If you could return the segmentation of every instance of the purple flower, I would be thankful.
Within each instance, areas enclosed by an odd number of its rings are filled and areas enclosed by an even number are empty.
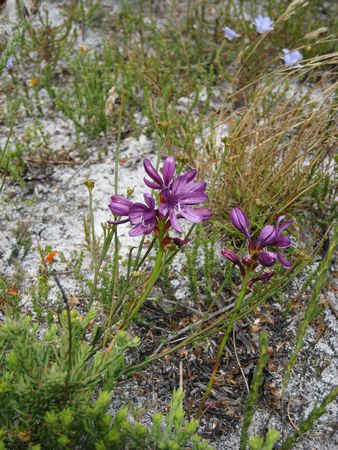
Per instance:
[[[6,69],[9,71],[13,70],[14,66],[14,59],[12,55],[10,55],[7,61],[6,65]]]
[[[182,233],[182,229],[177,220],[182,217],[194,223],[199,223],[209,219],[212,214],[210,210],[205,208],[191,208],[190,206],[202,203],[206,201],[208,197],[205,191],[206,187],[206,183],[204,181],[198,182],[191,181],[196,177],[196,170],[191,170],[185,174],[178,176],[172,183],[170,188],[165,192],[162,191],[161,204],[159,208],[159,213],[162,218],[169,217],[170,223],[171,225],[177,232]]]
[[[129,232],[130,236],[137,236],[141,234],[149,234],[154,231],[161,240],[162,245],[167,242],[171,242],[168,233],[168,229],[172,226],[177,232],[182,233],[182,230],[177,219],[184,218],[194,223],[198,223],[211,218],[211,211],[206,208],[197,208],[192,206],[205,202],[208,197],[205,191],[206,187],[206,183],[202,181],[198,182],[193,181],[196,176],[196,170],[191,170],[184,174],[174,178],[175,166],[176,166],[174,158],[169,156],[165,159],[161,175],[147,158],[144,162],[144,168],[149,178],[144,178],[145,184],[149,187],[160,191],[158,208],[156,209],[155,199],[149,194],[144,194],[144,198],[145,204],[141,203],[135,203],[125,197],[118,195],[112,196],[109,207],[113,214],[122,217],[122,219],[116,220],[111,220],[108,222],[116,225],[129,222],[134,228]],[[176,245],[185,245],[185,241],[177,240]]]
[[[302,65],[298,64],[303,58],[303,56],[301,52],[297,50],[290,51],[290,50],[285,48],[283,51],[284,55],[281,57],[286,65],[288,66],[301,67],[301,66]]]
[[[147,174],[152,180],[144,179],[145,184],[152,189],[164,190],[164,191],[168,189],[172,181],[175,170],[175,162],[174,158],[169,156],[165,160],[163,166],[162,172],[164,173],[162,177],[152,164],[150,160],[146,159],[143,164],[145,170]]]
[[[129,233],[130,236],[137,236],[142,234],[147,235],[151,233],[156,228],[157,222],[157,215],[155,209],[155,201],[153,197],[149,194],[144,194],[144,199],[146,204],[139,203],[135,203],[130,209],[129,213],[130,223],[135,226]]]
[[[110,202],[108,206],[113,214],[119,216],[127,216],[127,219],[119,220],[115,221],[109,220],[108,222],[112,224],[118,224],[125,223],[129,222],[129,215],[130,209],[134,204],[133,202],[126,198],[122,196],[118,195],[113,195]]]
[[[289,226],[293,224],[293,220],[288,220],[283,223],[281,222],[285,219],[285,215],[280,215],[277,219],[275,227],[276,237],[272,245],[280,249],[288,249],[291,245],[291,240],[289,236],[281,235]],[[279,260],[283,267],[289,269],[292,264],[288,262],[284,255],[279,251],[277,251],[277,256]]]
[[[273,21],[267,16],[264,17],[260,15],[258,15],[256,19],[255,17],[253,24],[255,25],[256,29],[256,31],[260,34],[262,34],[266,32],[274,30],[273,29],[273,27],[274,21]]]
[[[278,259],[284,268],[290,269],[291,265],[279,250],[280,249],[288,249],[291,245],[291,241],[290,237],[281,234],[294,222],[290,220],[283,222],[285,216],[283,215],[278,217],[275,226],[269,225],[265,225],[261,231],[256,241],[253,241],[250,234],[250,226],[246,215],[242,209],[237,207],[231,211],[230,218],[233,225],[245,235],[248,245],[249,257],[243,257],[241,263],[242,263],[249,267],[257,266],[257,262],[266,267],[270,267],[274,265]],[[272,247],[278,251],[275,252],[268,250],[267,247]],[[238,265],[238,262],[233,260],[234,264]],[[223,255],[231,260],[229,256]]]
[[[239,207],[235,207],[231,212],[230,217],[230,219],[235,228],[236,228],[243,233],[246,237],[248,241],[251,241],[250,228],[248,219],[246,215],[243,210]]]
[[[291,245],[291,240],[289,236],[281,235],[293,222],[292,220],[288,220],[283,223],[282,222],[286,215],[282,215],[277,218],[276,225],[273,227],[270,225],[265,226],[262,231],[256,245],[258,249],[262,249],[263,247],[270,246],[277,248],[277,252],[265,251],[260,252],[258,256],[258,260],[263,266],[270,267],[276,262],[277,258],[280,262],[284,268],[289,269],[292,265],[278,249],[288,249]]]
[[[268,225],[264,226],[260,233],[256,243],[252,242],[250,231],[250,225],[247,217],[244,211],[239,207],[235,207],[230,214],[230,219],[235,228],[236,228],[245,235],[251,249],[260,250],[275,241],[276,237],[276,233],[275,229],[272,225]]]
[[[228,40],[232,40],[236,38],[240,37],[240,35],[230,28],[226,26],[224,26],[223,31],[224,33],[224,37],[228,39]]]
[[[276,261],[277,257],[276,253],[268,251],[260,251],[257,258],[261,265],[265,266],[266,267],[270,267],[274,265]]]
[[[256,243],[255,246],[257,250],[260,250],[269,245],[270,245],[275,242],[276,237],[276,233],[275,228],[271,225],[268,225],[264,226],[260,233]]]
[[[129,232],[129,236],[138,236],[142,234],[146,235],[151,233],[156,228],[157,222],[157,215],[155,209],[155,199],[149,194],[144,194],[144,199],[146,204],[138,203],[134,203],[122,196],[116,195],[112,196],[109,207],[113,214],[120,216],[126,216],[126,219],[118,220],[114,221],[110,219],[108,222],[115,225],[130,222],[133,227]]]

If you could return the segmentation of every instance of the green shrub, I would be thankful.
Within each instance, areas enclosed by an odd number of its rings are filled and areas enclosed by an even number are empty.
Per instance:
[[[192,439],[194,449],[208,449],[207,445],[200,440],[195,433],[197,426],[197,421],[185,422],[182,408],[183,392],[179,391],[175,392],[167,420],[158,412],[154,417],[154,424],[150,430],[137,422],[130,420],[127,408],[122,408],[113,417],[108,413],[114,387],[125,366],[124,361],[127,350],[137,344],[138,338],[130,340],[125,332],[120,332],[115,339],[115,345],[108,351],[98,351],[93,343],[89,342],[88,336],[93,336],[94,343],[100,335],[99,329],[92,326],[94,315],[91,311],[84,317],[80,317],[72,310],[69,316],[65,313],[61,316],[58,324],[52,325],[42,332],[29,317],[16,321],[6,321],[0,325],[0,449],[62,449],[66,448],[97,449],[141,449],[145,448],[164,449],[182,449]]]

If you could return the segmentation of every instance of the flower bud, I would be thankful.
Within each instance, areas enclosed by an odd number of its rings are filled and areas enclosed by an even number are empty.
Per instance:
[[[231,212],[230,217],[230,219],[234,227],[244,234],[249,241],[251,240],[249,225],[249,222],[247,217],[243,210],[239,207],[235,207]]]

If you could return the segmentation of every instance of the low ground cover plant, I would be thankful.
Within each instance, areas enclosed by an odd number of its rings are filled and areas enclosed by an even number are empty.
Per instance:
[[[290,414],[290,381],[298,364],[308,366],[301,358],[309,335],[316,329],[317,343],[327,328],[316,327],[329,303],[322,296],[327,293],[338,240],[335,218],[334,148],[336,64],[334,29],[335,14],[330,4],[324,12],[321,2],[220,2],[188,0],[184,2],[119,2],[115,11],[105,2],[79,0],[45,9],[44,1],[16,2],[16,26],[0,45],[0,201],[4,211],[0,218],[2,267],[0,278],[0,449],[196,449],[226,448],[206,431],[216,417],[237,418],[236,449],[288,449],[300,442],[330,408],[338,395],[337,387],[330,384],[324,394],[299,415],[296,426]],[[84,196],[78,192],[66,200],[83,228],[80,250],[69,251],[78,236],[68,236],[65,252],[40,237],[50,227],[49,218],[37,217],[40,202],[45,202],[44,214],[51,208],[54,222],[63,221],[61,194],[79,175]],[[126,382],[142,385],[144,378],[154,394],[170,379],[170,399],[140,408],[122,394]],[[288,344],[273,341],[274,329],[273,307],[286,324],[293,313],[296,321]],[[100,180],[81,176],[87,164],[95,169],[108,160],[103,176],[110,181],[102,196]],[[9,240],[5,224],[27,211],[42,227],[33,233],[29,222],[12,223]],[[279,419],[272,429],[269,419],[259,431],[254,422],[261,407]],[[278,345],[286,350],[277,367],[274,356]],[[97,217],[103,210],[105,219],[99,232]],[[130,141],[137,143],[137,150],[128,154]],[[238,410],[230,409],[236,390]],[[250,351],[238,353],[239,341]],[[221,420],[214,428],[225,435]],[[52,202],[61,203],[56,215]],[[33,270],[25,264],[28,257]]]

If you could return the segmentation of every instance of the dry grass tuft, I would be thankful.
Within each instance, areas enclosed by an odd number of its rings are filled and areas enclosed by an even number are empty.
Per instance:
[[[226,111],[221,112],[219,125],[226,123],[229,128],[229,136],[225,139],[223,148],[204,152],[198,165],[201,169],[201,176],[208,176],[212,181],[210,200],[213,208],[222,217],[227,210],[235,204],[241,204],[252,217],[260,216],[260,210],[264,210],[264,219],[279,212],[287,211],[298,212],[309,206],[313,200],[309,194],[330,169],[334,144],[334,134],[336,107],[334,103],[334,93],[337,87],[331,67],[337,63],[338,54],[331,54],[309,60],[297,69],[282,68],[235,92],[232,96],[234,107],[231,113],[226,118]],[[313,75],[313,68],[327,69],[326,78],[310,84],[306,78]],[[295,74],[294,80],[290,81],[291,73]],[[302,84],[298,82],[301,78]]]

